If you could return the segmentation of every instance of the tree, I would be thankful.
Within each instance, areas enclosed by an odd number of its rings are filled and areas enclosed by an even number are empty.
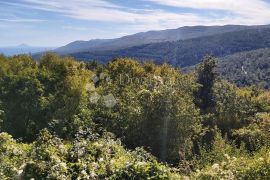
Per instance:
[[[7,132],[11,133],[15,138],[24,138],[28,140],[32,140],[38,132],[38,128],[43,128],[44,122],[46,125],[43,115],[43,105],[42,96],[44,92],[43,86],[38,79],[38,68],[36,63],[31,57],[24,55],[20,56],[16,56],[12,58],[8,61],[9,67],[8,72],[1,81],[0,99],[2,100],[2,105],[5,112],[5,119],[3,123],[3,129]]]
[[[5,113],[5,118],[2,124],[2,129],[17,138],[22,138],[25,140],[30,141],[34,140],[39,131],[44,128],[49,128],[62,137],[71,137],[73,133],[84,118],[85,124],[90,125],[91,118],[89,115],[89,109],[87,109],[88,100],[87,85],[90,81],[92,72],[86,69],[84,63],[77,62],[70,58],[59,58],[58,56],[49,53],[43,56],[38,63],[29,56],[23,55],[12,57],[8,60],[0,58],[0,72],[4,76],[0,76],[0,99],[2,102],[2,109]]]
[[[197,123],[198,112],[193,102],[193,93],[195,84],[191,76],[181,74],[178,70],[168,65],[159,66],[149,63],[142,65],[135,61],[128,59],[121,59],[110,63],[107,70],[108,75],[112,78],[112,83],[101,83],[97,90],[102,94],[110,92],[115,96],[118,102],[116,106],[110,109],[106,109],[102,103],[92,109],[98,109],[94,114],[94,121],[100,123],[110,131],[121,137],[126,145],[131,148],[142,146],[148,149],[161,160],[174,163],[178,163],[179,159],[183,160],[183,157],[179,158],[179,154],[180,146],[186,146],[188,141],[191,136],[193,129],[193,124]]]
[[[205,114],[210,113],[215,104],[213,96],[213,88],[217,75],[215,71],[216,65],[216,59],[210,56],[206,56],[203,60],[203,61],[199,66],[197,74],[197,83],[201,85],[196,93],[195,92],[196,102],[197,105],[200,109],[202,114]]]
[[[255,114],[256,110],[256,105],[253,101],[254,98],[253,91],[248,89],[240,89],[234,85],[227,82],[227,81],[222,80],[215,83],[214,88],[214,100],[216,104],[214,108],[214,115],[215,123],[221,131],[223,135],[228,134],[226,135],[231,135],[231,130],[241,128],[249,124],[250,122],[250,118]]]

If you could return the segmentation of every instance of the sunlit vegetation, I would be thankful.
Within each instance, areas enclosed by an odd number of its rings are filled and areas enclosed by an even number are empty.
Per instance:
[[[0,56],[0,179],[119,179],[230,179],[270,179],[270,173],[270,92],[254,87],[239,87],[224,80],[215,72],[216,58],[206,56],[195,72],[187,74],[167,64],[157,65],[150,62],[140,63],[134,60],[126,58],[114,60],[103,66],[95,61],[89,62],[79,62],[67,57],[62,58],[52,54],[46,54],[37,61],[26,55],[22,55],[11,57]]]

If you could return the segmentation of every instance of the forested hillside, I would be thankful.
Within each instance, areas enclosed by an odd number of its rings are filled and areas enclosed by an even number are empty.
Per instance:
[[[205,57],[194,73],[183,74],[181,70],[166,64],[157,65],[151,62],[140,62],[127,58],[116,59],[105,64],[100,64],[94,61],[88,62],[80,62],[68,57],[61,58],[53,54],[47,54],[36,61],[26,55],[10,57],[0,56],[0,179],[120,179],[206,179],[269,179],[270,175],[270,92],[254,87],[241,88],[224,80],[215,73],[217,63],[215,58],[209,56]],[[269,41],[264,37],[264,44]]]
[[[74,53],[76,52],[93,51],[117,50],[146,44],[162,42],[172,42],[180,40],[183,40],[207,36],[229,32],[232,32],[249,29],[261,29],[269,27],[268,25],[254,26],[229,25],[228,25],[223,26],[190,26],[182,27],[175,29],[170,29],[158,31],[153,31],[143,32],[114,39],[101,39],[85,41],[78,41],[72,42],[64,46],[58,48],[54,50],[54,52],[63,55]]]
[[[269,89],[270,87],[270,49],[265,48],[267,49],[262,49],[244,52],[238,53],[224,58],[220,60],[218,67],[218,70],[221,75],[226,79],[227,79],[231,82],[233,82],[240,86],[249,86],[254,85],[263,88]]]
[[[254,50],[250,51],[246,51],[223,57],[224,58],[218,58],[216,72],[224,79],[241,87],[251,86],[255,86],[264,89],[270,89],[270,58],[269,60],[270,54],[270,48],[265,48],[263,49]],[[198,65],[187,67],[182,70],[185,72],[190,73],[195,71]]]
[[[267,28],[257,29],[252,29],[233,32],[229,32],[215,35],[171,42],[153,43],[119,50],[111,51],[105,51],[101,49],[92,51],[88,51],[76,53],[69,54],[77,59],[88,61],[86,60],[98,60],[105,63],[115,58],[122,57],[130,57],[135,58],[141,61],[148,60],[153,60],[155,63],[160,64],[166,62],[174,66],[181,67],[191,66],[196,64],[200,62],[202,58],[206,55],[212,55],[216,57],[222,57],[233,54],[238,52],[254,50],[261,48],[265,48],[270,47],[270,29]]]

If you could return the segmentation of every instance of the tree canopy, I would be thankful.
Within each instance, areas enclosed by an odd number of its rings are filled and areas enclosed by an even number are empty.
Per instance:
[[[27,55],[22,55],[10,57],[0,56],[0,179],[20,178],[25,179],[178,179],[186,178],[205,179],[269,179],[270,99],[270,92],[254,87],[239,87],[219,77],[215,72],[216,59],[207,55],[195,73],[182,73],[181,69],[175,68],[167,64],[157,65],[150,62],[141,63],[129,58],[116,59],[105,65],[99,64],[95,61],[91,63],[78,62],[69,57],[61,57],[48,53],[36,61]]]

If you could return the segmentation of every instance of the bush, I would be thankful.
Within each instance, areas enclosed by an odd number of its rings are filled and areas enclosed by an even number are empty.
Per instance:
[[[28,153],[30,148],[30,146],[26,144],[18,143],[13,139],[12,140],[12,136],[6,133],[1,133],[0,136],[0,179],[8,179],[16,176],[21,173],[23,168],[24,168],[25,164],[29,159],[28,157]]]
[[[228,160],[221,162],[223,163],[216,163],[201,170],[199,170],[192,176],[196,179],[230,179],[244,179],[248,180],[261,179],[269,179],[270,173],[270,151],[265,149],[264,149],[255,155],[251,157],[242,157],[238,158],[234,157],[230,157],[229,155],[225,155],[227,159]]]
[[[96,138],[96,140],[89,138],[77,137],[73,142],[65,142],[53,135],[47,130],[42,130],[37,140],[29,145],[18,143],[9,135],[5,133],[0,134],[0,158],[1,162],[0,167],[0,175],[1,179],[11,179],[16,177],[26,179],[67,179],[120,179],[168,179],[171,177],[180,177],[180,176],[172,172],[170,168],[163,164],[157,162],[155,158],[144,150],[139,148],[133,151],[129,151],[123,148],[119,140],[115,140],[109,135],[104,133],[103,137]]]

